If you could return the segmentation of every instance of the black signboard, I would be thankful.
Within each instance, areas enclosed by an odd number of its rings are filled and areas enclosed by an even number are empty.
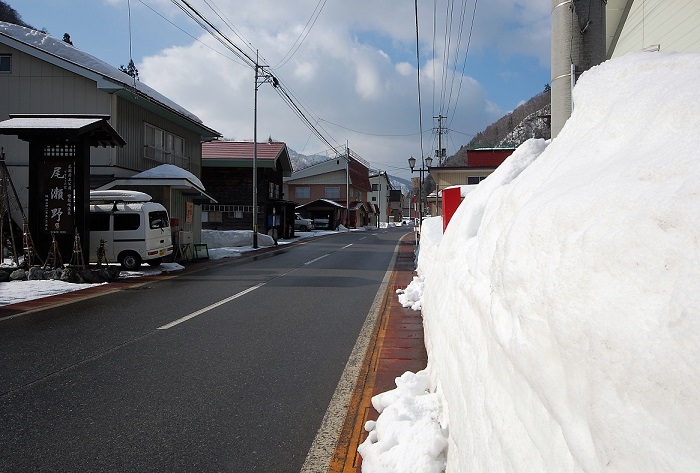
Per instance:
[[[75,145],[64,145],[62,146],[47,146],[44,151],[44,161],[42,166],[43,178],[43,231],[59,235],[73,234],[75,230],[75,186],[76,178],[75,174],[76,166],[75,160],[65,160],[66,155],[75,155]],[[63,154],[64,156],[50,156]]]

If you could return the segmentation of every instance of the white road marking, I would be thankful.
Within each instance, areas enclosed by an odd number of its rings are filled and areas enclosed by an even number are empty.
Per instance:
[[[314,473],[328,471],[330,463],[348,407],[352,392],[361,367],[378,318],[382,307],[382,303],[387,291],[398,253],[399,241],[394,250],[394,254],[386,272],[352,351],[342,374],[312,445],[307,454],[301,473]]]
[[[325,254],[323,255],[318,257],[306,262],[306,263],[303,264],[304,266],[309,265],[322,259],[330,255],[331,254]]]
[[[341,248],[341,250],[344,249],[348,248],[352,246],[353,246],[352,242],[351,244],[349,244]]]
[[[209,311],[231,301],[236,299],[261,287],[267,283],[263,282],[258,284],[227,298],[217,302],[197,311],[190,314],[158,328],[158,330],[166,330],[171,328],[177,325]]]

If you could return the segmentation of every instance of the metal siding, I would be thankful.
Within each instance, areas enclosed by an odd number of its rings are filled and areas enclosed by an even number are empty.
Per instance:
[[[661,51],[689,52],[700,52],[700,30],[697,26],[700,22],[700,2],[680,2],[676,0],[646,0],[644,1],[635,1],[631,8],[617,44],[612,56],[616,57],[632,51],[639,51],[654,45],[660,45]]]
[[[185,140],[186,155],[190,157],[190,167],[189,171],[197,177],[201,177],[201,144],[199,135],[179,126],[164,118],[120,97],[115,97],[117,103],[116,108],[119,118],[117,130],[128,144],[117,152],[117,165],[137,171],[143,171],[154,167],[162,163],[145,158],[143,152],[144,144],[145,122],[149,124],[181,137]]]

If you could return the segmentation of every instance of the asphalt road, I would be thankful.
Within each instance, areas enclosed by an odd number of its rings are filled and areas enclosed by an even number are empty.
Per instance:
[[[233,262],[59,307],[0,322],[0,472],[103,472],[299,472],[400,238],[406,232],[399,228],[366,232],[353,232],[317,239],[288,248],[271,257],[247,262]]]

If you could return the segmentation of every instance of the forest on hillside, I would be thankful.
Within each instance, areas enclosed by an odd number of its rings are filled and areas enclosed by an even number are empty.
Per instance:
[[[482,131],[476,134],[469,143],[461,147],[456,153],[445,160],[444,166],[457,166],[466,165],[466,154],[468,149],[503,147],[517,147],[529,138],[543,138],[548,139],[552,136],[549,124],[551,93],[549,86],[546,86],[544,91],[536,95],[529,100],[487,127]]]

